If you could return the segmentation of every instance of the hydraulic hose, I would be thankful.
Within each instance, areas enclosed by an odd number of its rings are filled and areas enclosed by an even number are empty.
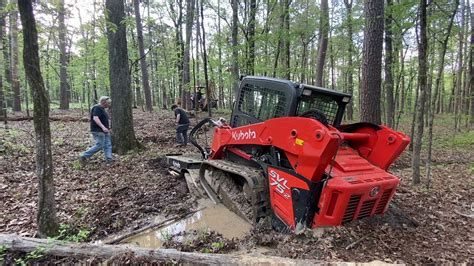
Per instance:
[[[210,118],[206,118],[202,120],[190,131],[190,141],[199,151],[201,155],[202,159],[207,159],[208,153],[205,149],[196,142],[195,136],[196,132],[200,129],[206,124],[210,122],[212,123],[214,121]]]

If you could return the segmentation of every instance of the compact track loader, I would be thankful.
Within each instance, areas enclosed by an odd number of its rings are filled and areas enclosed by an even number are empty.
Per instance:
[[[345,108],[351,99],[351,95],[328,89],[271,78],[248,76],[241,79],[231,118],[229,123],[223,120],[204,119],[190,131],[191,141],[201,153],[201,158],[195,159],[177,155],[168,155],[166,159],[172,171],[184,175],[191,191],[198,197],[209,197],[216,203],[220,202],[245,219],[254,224],[264,217],[272,216],[274,228],[295,231],[322,226],[340,226],[353,220],[382,214],[386,211],[399,183],[399,179],[386,171],[409,143],[409,138],[404,134],[384,126],[367,123],[341,125]],[[204,134],[212,137],[212,142],[208,145],[202,142]]]

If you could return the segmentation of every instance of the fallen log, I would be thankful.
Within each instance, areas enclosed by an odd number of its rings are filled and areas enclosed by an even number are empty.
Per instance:
[[[293,265],[300,264],[313,264],[321,263],[321,261],[311,260],[298,260],[279,257],[250,254],[246,255],[220,254],[210,254],[191,252],[183,252],[172,249],[155,249],[143,248],[131,245],[111,245],[84,243],[77,244],[68,242],[46,239],[41,239],[25,237],[21,237],[13,234],[0,234],[0,246],[5,246],[8,250],[15,251],[30,252],[34,250],[41,249],[44,254],[62,257],[70,257],[81,258],[94,257],[106,260],[119,255],[133,252],[135,257],[141,257],[166,262],[171,262],[201,264],[268,264],[272,265],[277,264]]]
[[[53,116],[48,118],[51,121],[70,122],[87,122],[90,120],[86,117],[81,117],[63,116]],[[30,116],[14,116],[12,117],[7,117],[7,121],[15,122],[24,121],[32,121],[34,117]],[[4,121],[5,119],[6,118],[0,117],[0,121]]]

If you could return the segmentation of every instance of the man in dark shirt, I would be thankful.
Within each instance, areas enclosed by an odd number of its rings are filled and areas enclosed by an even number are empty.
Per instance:
[[[99,104],[95,105],[91,108],[90,117],[90,129],[94,140],[96,144],[84,152],[80,156],[80,162],[84,165],[87,161],[87,159],[94,155],[97,151],[103,150],[106,164],[110,164],[113,163],[112,156],[112,146],[111,141],[109,121],[109,117],[105,109],[110,107],[111,103],[110,97],[106,96],[102,96],[99,101]]]
[[[175,121],[177,125],[176,132],[176,138],[179,146],[183,145],[187,145],[187,141],[188,139],[187,135],[187,131],[189,127],[189,123],[190,123],[187,115],[185,111],[177,106],[178,105],[174,104],[170,107],[174,112],[176,120]]]

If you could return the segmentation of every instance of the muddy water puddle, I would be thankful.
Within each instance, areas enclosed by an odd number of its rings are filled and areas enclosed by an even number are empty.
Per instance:
[[[188,217],[165,226],[146,231],[137,235],[125,239],[122,243],[129,243],[136,244],[141,247],[152,248],[158,248],[162,247],[163,243],[172,236],[181,235],[178,237],[174,237],[174,239],[182,242],[186,241],[184,232],[188,232],[192,230],[201,231],[214,231],[223,235],[223,237],[230,239],[243,237],[251,229],[251,225],[246,221],[236,214],[230,211],[222,204],[215,204],[207,200],[205,201],[200,201],[198,211]]]

